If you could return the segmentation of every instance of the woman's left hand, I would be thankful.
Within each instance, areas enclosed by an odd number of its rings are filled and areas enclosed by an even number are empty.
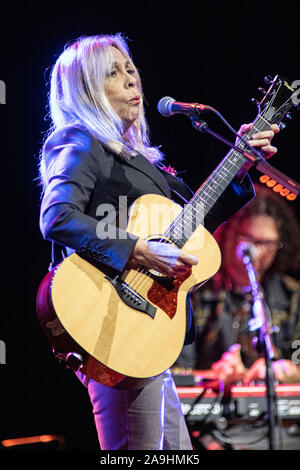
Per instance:
[[[280,130],[278,124],[271,124],[269,130],[254,133],[248,143],[255,148],[262,150],[266,159],[271,157],[277,153],[277,148],[272,145],[271,142],[277,132],[278,133]],[[238,134],[242,136],[252,128],[253,124],[251,123],[249,124],[244,124],[239,128]]]
[[[265,131],[258,132],[253,134],[248,142],[252,146],[263,152],[265,158],[267,159],[271,157],[277,153],[277,148],[271,144],[273,138],[280,130],[278,124],[271,124],[269,130]],[[248,159],[242,167],[237,175],[240,180],[244,175],[253,165]],[[252,128],[253,122],[248,124],[244,124],[239,128],[238,134],[242,136]],[[236,143],[239,142],[237,138]]]

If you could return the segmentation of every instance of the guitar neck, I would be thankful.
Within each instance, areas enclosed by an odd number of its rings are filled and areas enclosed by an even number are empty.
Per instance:
[[[185,206],[182,211],[172,224],[164,235],[168,239],[181,248],[189,239],[193,233],[200,224],[204,225],[204,219],[231,182],[241,169],[247,159],[238,150],[232,149],[228,153],[213,172],[197,191],[191,200]],[[245,140],[249,140],[253,134],[269,129],[270,125],[265,119],[258,115],[253,124],[252,128],[242,136]],[[236,146],[242,150],[246,150],[246,146],[240,139]]]
[[[194,195],[189,204],[203,205],[203,215],[206,216],[231,182],[241,169],[247,159],[238,151],[232,148],[209,177]],[[270,124],[259,115],[255,120],[251,129],[243,135],[244,140],[249,141],[254,133],[270,129]],[[247,150],[246,146],[240,139],[236,146],[242,150]]]

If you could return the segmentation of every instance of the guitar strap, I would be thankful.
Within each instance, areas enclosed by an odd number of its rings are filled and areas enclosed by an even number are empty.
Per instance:
[[[159,170],[163,175],[167,181],[172,196],[172,200],[176,203],[180,204],[182,206],[187,203],[194,195],[193,191],[189,187],[184,181],[174,173],[178,173],[172,168],[173,172],[171,172],[164,166],[156,165]]]
[[[51,253],[51,262],[48,268],[49,272],[50,271],[56,266],[60,263],[61,263],[63,259],[67,256],[67,253],[65,247],[54,242],[52,242]]]

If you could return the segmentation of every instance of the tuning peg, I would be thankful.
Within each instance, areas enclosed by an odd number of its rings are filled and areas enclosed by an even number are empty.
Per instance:
[[[265,89],[260,87],[258,89],[259,93],[260,92],[264,95],[267,93]]]
[[[285,129],[286,128],[286,124],[284,122],[280,122],[278,125],[281,130]]]
[[[291,113],[287,113],[285,117],[288,119],[292,119],[292,117]]]
[[[259,101],[254,98],[251,98],[251,102],[253,102],[258,108],[260,105]]]
[[[267,84],[271,84],[273,82],[273,78],[269,75],[268,74],[265,78],[264,76],[264,82]]]

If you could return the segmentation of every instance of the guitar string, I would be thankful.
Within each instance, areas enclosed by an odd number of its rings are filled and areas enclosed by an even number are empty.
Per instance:
[[[178,242],[178,237],[182,235],[182,224],[184,220],[188,220],[192,225],[194,220],[190,216],[185,207],[174,220],[166,232],[162,236],[166,237],[159,240],[159,243],[169,243],[169,241],[166,236],[167,233],[172,234],[172,230]],[[134,290],[141,289],[145,286],[148,281],[147,277],[150,277],[155,280],[155,278],[148,268],[141,266],[136,269],[134,277],[130,282],[130,285]],[[209,202],[204,197],[207,196],[215,202],[213,197],[208,191],[214,191],[217,195],[218,193],[208,186],[211,181],[211,177],[209,181],[205,182],[199,190],[203,195],[202,202],[200,198],[200,203],[204,203],[204,208],[206,204],[209,206]],[[255,122],[256,126],[253,124],[246,136],[249,140],[254,133],[262,131],[265,126],[264,119],[259,115],[254,122]],[[224,166],[219,169],[219,174],[224,168],[231,176],[231,170],[238,167],[230,161],[230,156],[235,155],[234,150],[224,157]],[[198,190],[189,203],[190,204],[186,207],[196,210],[196,215],[198,210],[195,206],[194,201],[195,196],[199,199]],[[225,181],[227,186],[230,182],[220,174],[214,175],[211,176]],[[178,228],[178,221],[179,219],[181,228]],[[218,166],[214,172],[218,174]],[[222,188],[221,195],[224,189],[217,183]],[[261,118],[261,122],[259,122],[259,118]],[[259,128],[261,123],[262,127]],[[226,162],[227,168],[225,165]],[[198,200],[196,204],[198,204]]]
[[[148,275],[148,277],[155,279],[150,271],[145,266],[140,266],[136,271],[135,275],[130,284],[135,289],[141,289],[148,281],[147,277],[143,276],[144,275],[140,276],[140,274]],[[166,233],[170,233],[175,226],[174,234],[179,235],[178,232],[176,234],[176,222],[178,226],[178,219],[181,219],[181,225],[182,223],[182,218],[184,211],[183,209],[179,215],[178,215],[170,226]],[[228,163],[229,170],[224,166],[220,169],[224,169],[231,174],[231,171],[232,167],[236,167],[230,160],[230,155],[224,157],[227,159],[226,163]],[[254,122],[257,124],[257,127],[253,125],[247,135],[250,140],[250,138],[254,132],[251,132],[252,130],[260,132],[263,128],[264,124],[260,130],[259,127],[259,123]],[[205,182],[201,191],[205,195],[210,197],[214,201],[213,197],[209,193],[210,187],[207,188],[207,192],[204,190],[205,186]],[[196,193],[190,202],[188,207],[194,208],[193,200],[197,193]],[[169,241],[162,237],[159,242],[162,243],[168,243]],[[227,180],[220,174],[218,174],[217,177],[221,178],[228,184],[229,184]],[[207,202],[204,195],[204,206]],[[221,185],[218,185],[222,188],[222,192],[224,190]],[[179,233],[182,234],[182,228]],[[261,117],[258,115],[257,120]],[[215,171],[217,172],[217,168]]]

